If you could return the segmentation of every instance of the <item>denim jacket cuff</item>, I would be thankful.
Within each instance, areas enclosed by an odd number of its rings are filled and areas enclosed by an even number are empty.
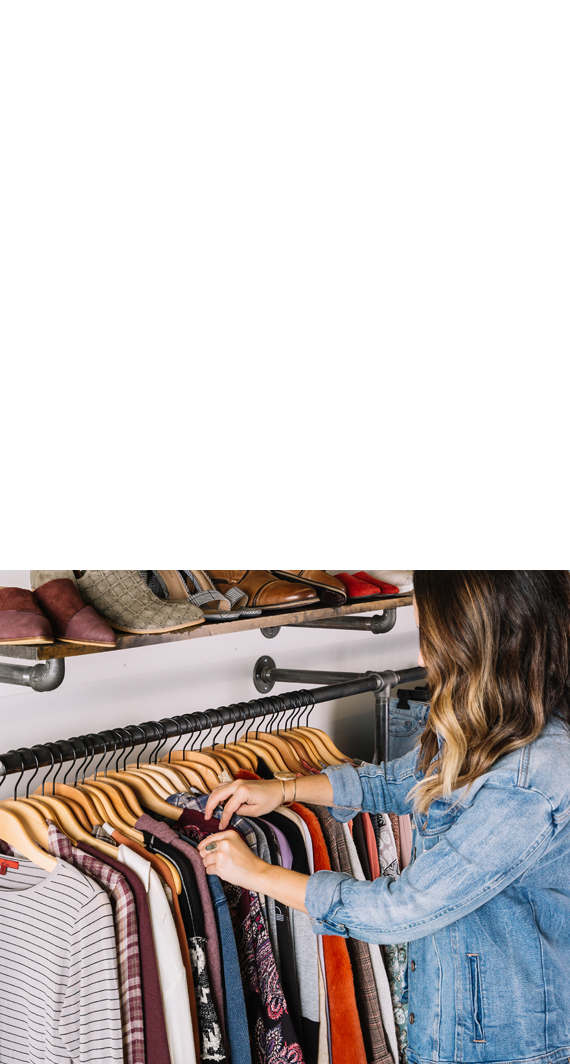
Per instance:
[[[346,938],[350,936],[345,926],[334,921],[334,913],[341,905],[341,886],[344,881],[352,879],[348,874],[324,870],[314,873],[309,877],[305,897],[305,904],[310,918],[312,929],[315,934],[335,935]]]
[[[363,798],[363,791],[358,771],[351,765],[344,765],[327,767],[322,771],[328,776],[333,788],[333,803],[329,810],[331,814],[338,822],[347,822],[353,819],[362,808]]]

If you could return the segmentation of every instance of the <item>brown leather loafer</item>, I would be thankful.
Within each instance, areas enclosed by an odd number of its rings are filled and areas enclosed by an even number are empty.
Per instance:
[[[49,621],[34,598],[31,590],[15,587],[0,588],[0,645],[29,645],[50,644],[54,642],[51,625]]]
[[[208,574],[218,590],[225,594],[233,588],[238,588],[248,595],[247,605],[266,611],[275,611],[292,608],[303,608],[317,603],[318,599],[314,589],[306,585],[285,580],[276,579],[270,571],[237,570],[209,570]]]
[[[62,642],[112,648],[116,645],[115,634],[109,624],[101,618],[92,606],[85,604],[73,579],[64,577],[50,580],[38,587],[33,593],[34,598],[51,623],[54,634]]]
[[[340,580],[324,571],[312,570],[272,570],[275,575],[282,578],[311,586],[316,590],[323,605],[338,606],[343,605],[347,599],[347,592],[345,586]]]

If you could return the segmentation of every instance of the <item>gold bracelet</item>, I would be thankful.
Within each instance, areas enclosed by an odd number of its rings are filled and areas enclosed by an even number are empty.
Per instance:
[[[282,785],[282,805],[290,805],[291,803],[286,802],[285,787],[285,783],[292,779],[294,782],[294,794],[292,802],[296,802],[296,782],[297,776],[293,773],[276,773],[274,778],[279,779]]]

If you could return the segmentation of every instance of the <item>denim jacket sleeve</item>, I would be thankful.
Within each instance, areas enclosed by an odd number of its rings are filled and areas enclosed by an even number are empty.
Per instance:
[[[321,871],[309,877],[305,902],[315,933],[338,935],[383,944],[416,940],[439,930],[480,907],[515,881],[543,855],[553,839],[556,829],[550,801],[537,790],[486,781],[472,798],[468,806],[454,806],[444,801],[434,803],[440,810],[430,809],[429,819],[423,819],[419,829],[426,834],[422,841],[427,847],[398,879],[387,877],[370,882],[359,882],[342,873]]]
[[[333,804],[329,810],[336,820],[347,823],[360,811],[372,813],[393,812],[400,815],[412,813],[412,806],[408,799],[409,793],[417,781],[415,773],[418,754],[418,750],[414,749],[403,757],[388,763],[379,765],[363,764],[357,768],[347,764],[325,768],[324,773],[329,777],[333,790]]]

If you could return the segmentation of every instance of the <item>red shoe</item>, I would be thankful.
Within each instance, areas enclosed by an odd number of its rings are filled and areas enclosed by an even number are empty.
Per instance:
[[[380,589],[382,594],[399,594],[400,592],[399,588],[394,585],[377,579],[364,571],[354,574],[355,577]]]
[[[345,585],[348,596],[348,602],[362,602],[376,600],[380,597],[382,593],[377,586],[370,581],[361,579],[362,574],[357,575],[350,575],[347,573],[339,573],[335,576]]]

